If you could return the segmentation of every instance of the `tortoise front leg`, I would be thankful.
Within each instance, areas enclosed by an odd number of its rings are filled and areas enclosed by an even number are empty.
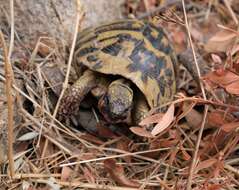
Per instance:
[[[146,98],[143,96],[141,92],[137,92],[137,93],[134,98],[135,98],[134,102],[135,102],[132,114],[133,123],[134,125],[138,125],[147,115],[150,109],[147,102]]]
[[[97,77],[94,72],[90,70],[86,70],[83,74],[71,87],[67,89],[61,101],[61,102],[58,113],[60,117],[64,117],[73,115],[74,114],[79,110],[79,106],[84,97],[88,94],[90,90],[94,88],[97,84]]]

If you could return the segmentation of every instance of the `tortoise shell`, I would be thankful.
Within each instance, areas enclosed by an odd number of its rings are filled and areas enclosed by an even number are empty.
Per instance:
[[[145,96],[150,107],[152,108],[171,100],[176,90],[175,70],[176,64],[176,57],[167,37],[162,28],[154,25],[154,23],[128,19],[130,20],[122,20],[102,25],[98,27],[86,29],[79,33],[76,46],[75,57],[77,65],[81,67],[84,65],[90,69],[104,74],[119,75],[131,80],[141,91]]]

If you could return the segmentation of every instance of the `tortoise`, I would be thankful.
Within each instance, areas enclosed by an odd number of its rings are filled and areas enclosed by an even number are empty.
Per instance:
[[[131,123],[131,118],[137,122],[141,119],[141,115],[142,110],[153,108],[163,104],[171,100],[176,92],[176,69],[177,59],[173,49],[167,36],[162,27],[156,25],[154,21],[145,21],[134,19],[125,19],[104,24],[97,27],[91,27],[79,32],[74,55],[74,66],[76,70],[80,75],[79,79],[67,90],[63,98],[58,112],[60,116],[70,116],[77,112],[79,106],[85,95],[91,92],[99,99],[98,104],[99,109],[106,120],[111,123],[118,123],[122,122]],[[138,90],[134,95],[134,91],[132,87],[136,86]]]

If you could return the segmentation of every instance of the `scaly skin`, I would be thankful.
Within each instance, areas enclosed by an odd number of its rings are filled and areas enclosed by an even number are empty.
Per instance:
[[[94,96],[99,99],[99,109],[102,114],[108,122],[113,123],[117,123],[122,122],[126,120],[128,121],[131,115],[131,111],[133,102],[133,91],[130,89],[129,84],[125,79],[120,79],[113,81],[110,85],[110,81],[94,72],[90,70],[86,70],[83,74],[66,92],[61,102],[61,105],[59,109],[59,113],[60,119],[63,119],[64,117],[73,115],[77,113],[79,109],[80,104],[84,97],[91,91]]]
[[[68,88],[61,101],[61,104],[59,108],[59,112],[58,113],[60,117],[62,116],[64,117],[69,116],[75,113],[77,113],[80,104],[83,99],[91,90],[93,88],[97,85],[97,75],[93,74],[95,73],[89,70],[86,70],[80,78],[69,88]]]
[[[124,79],[120,79],[113,81],[109,86],[106,94],[99,100],[98,105],[100,111],[106,120],[110,123],[120,123],[124,122],[129,123],[131,122],[131,110],[133,107],[133,92],[131,88],[130,87],[130,83]]]

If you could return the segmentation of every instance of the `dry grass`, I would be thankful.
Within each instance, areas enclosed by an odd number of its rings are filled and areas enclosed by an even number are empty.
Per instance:
[[[184,5],[184,0],[175,3],[179,9],[175,8],[166,12],[160,9],[151,1],[141,0],[133,11],[137,17],[143,17],[155,14],[155,10],[164,12],[157,13],[162,19],[162,25],[172,30],[170,37],[174,42],[177,50],[186,49],[188,45],[192,51],[192,64],[196,63],[196,68],[200,81],[200,91],[191,88],[196,85],[184,68],[180,68],[180,90],[173,101],[164,106],[174,104],[176,108],[174,119],[166,129],[153,138],[141,137],[128,132],[128,136],[115,134],[98,128],[99,132],[95,136],[84,130],[78,130],[69,123],[63,124],[57,120],[57,112],[60,102],[68,83],[71,79],[71,65],[75,48],[76,37],[82,21],[84,13],[78,0],[78,11],[75,21],[75,29],[69,56],[64,57],[68,62],[67,66],[61,65],[67,69],[65,78],[62,77],[57,64],[62,60],[61,47],[54,39],[46,37],[39,38],[36,45],[26,50],[32,53],[25,58],[21,52],[21,46],[14,42],[14,10],[13,1],[11,0],[11,20],[10,25],[11,31],[9,36],[0,30],[1,44],[5,67],[5,76],[0,75],[0,80],[6,84],[6,99],[0,99],[7,102],[8,120],[8,159],[0,162],[1,173],[0,178],[1,189],[63,189],[73,189],[77,187],[83,189],[106,189],[111,190],[156,189],[160,187],[165,190],[182,189],[206,189],[210,190],[225,189],[235,189],[239,188],[238,129],[238,93],[229,89],[227,81],[233,77],[237,81],[239,77],[239,71],[236,66],[239,62],[239,51],[238,44],[233,40],[232,49],[225,51],[223,55],[206,51],[200,40],[205,33],[210,33],[213,29],[204,25],[213,13],[225,20],[223,24],[225,28],[230,25],[231,32],[238,38],[238,31],[231,27],[238,24],[238,14],[233,10],[233,6],[226,0],[222,4],[217,1],[212,1],[208,4],[196,1]],[[216,70],[218,78],[210,71],[206,77],[201,77],[201,70],[198,58],[198,53],[207,63],[213,62],[214,66],[210,65],[211,70]],[[16,66],[14,56],[16,52],[20,54],[20,63]],[[222,43],[231,36],[223,34],[218,41]],[[21,117],[21,121],[14,121],[14,109]],[[101,138],[100,134],[112,136],[112,138]],[[23,81],[23,85],[19,86],[19,78]],[[193,91],[190,95],[182,91]],[[52,73],[48,74],[46,70],[52,69]],[[131,6],[131,2],[127,0],[127,6]],[[58,78],[51,77],[53,72]],[[233,19],[227,20],[228,15]],[[5,44],[9,40],[9,47]],[[152,115],[156,110],[151,110]],[[169,5],[161,5],[165,8]],[[207,38],[207,43],[211,42]],[[53,95],[53,92],[59,96]]]

